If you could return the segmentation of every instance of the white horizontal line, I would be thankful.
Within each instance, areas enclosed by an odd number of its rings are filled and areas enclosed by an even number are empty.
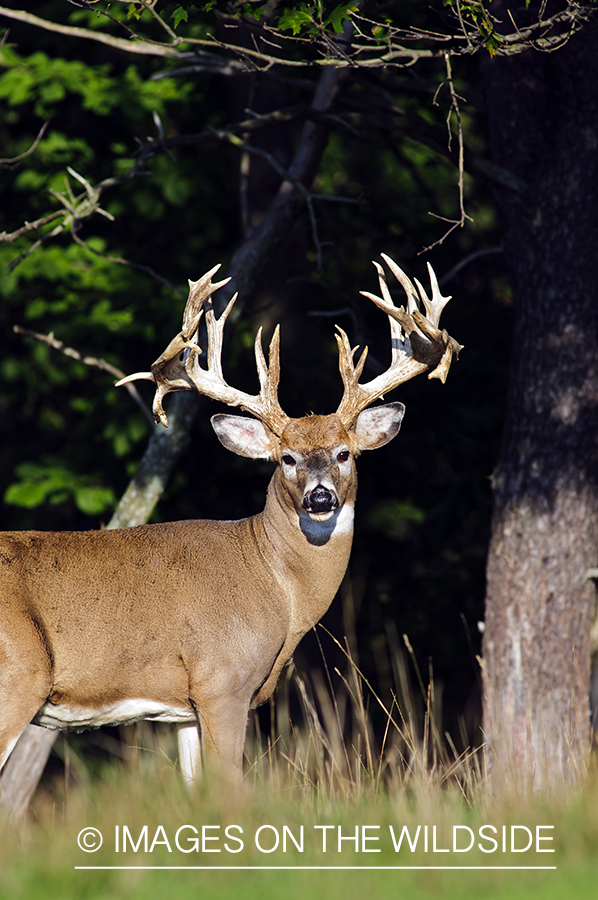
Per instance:
[[[556,870],[557,866],[458,866],[453,866],[76,866],[74,870],[172,870],[211,871],[216,870],[220,871],[259,870],[292,870],[296,871],[307,870],[344,870],[358,871],[405,870],[532,870]]]

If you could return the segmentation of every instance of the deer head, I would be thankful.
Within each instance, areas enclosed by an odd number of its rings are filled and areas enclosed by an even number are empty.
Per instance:
[[[278,402],[279,365],[279,325],[273,333],[267,365],[262,348],[262,328],[258,330],[255,341],[255,356],[260,388],[255,396],[229,386],[223,376],[221,358],[224,326],[238,294],[234,295],[220,318],[216,319],[211,298],[214,292],[229,281],[211,282],[219,266],[214,267],[197,282],[189,282],[189,296],[184,312],[182,329],[151,367],[151,372],[137,373],[119,381],[119,385],[142,378],[157,384],[153,410],[156,422],[169,425],[162,401],[169,391],[191,390],[251,413],[255,418],[218,414],[210,420],[222,444],[239,455],[276,461],[289,498],[301,519],[322,522],[332,518],[348,498],[353,499],[355,487],[354,460],[361,451],[374,449],[388,443],[399,431],[405,408],[399,401],[370,408],[374,402],[404,382],[423,372],[444,382],[454,354],[458,355],[461,346],[438,326],[441,312],[450,297],[442,297],[432,268],[428,265],[432,290],[431,300],[417,280],[417,289],[401,269],[385,254],[381,255],[407,294],[407,307],[394,305],[382,267],[377,263],[381,297],[361,291],[389,316],[392,354],[389,369],[367,383],[360,382],[367,356],[367,346],[356,361],[346,333],[337,326],[340,371],[344,386],[343,397],[335,414],[290,419]],[[198,325],[204,313],[208,337],[206,369],[200,365],[201,350],[198,343]]]

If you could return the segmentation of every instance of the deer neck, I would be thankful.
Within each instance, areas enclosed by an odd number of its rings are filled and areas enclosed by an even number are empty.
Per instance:
[[[319,620],[329,607],[340,585],[348,564],[352,542],[356,478],[355,474],[344,503],[328,521],[317,521],[304,514],[298,513],[285,487],[282,475],[277,468],[269,485],[265,508],[259,517],[261,527],[258,531],[258,541],[263,543],[263,553],[271,562],[271,567],[281,586],[283,593],[290,599],[293,627],[303,634]]]

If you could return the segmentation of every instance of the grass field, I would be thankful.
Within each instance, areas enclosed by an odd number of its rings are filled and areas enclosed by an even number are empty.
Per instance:
[[[130,898],[177,900],[186,897],[310,900],[360,900],[364,897],[408,897],[412,900],[480,896],[487,900],[554,900],[598,898],[598,772],[592,770],[577,792],[554,789],[549,795],[524,796],[514,791],[501,799],[491,798],[479,754],[458,754],[436,730],[432,693],[416,728],[413,701],[407,696],[387,710],[388,726],[377,745],[357,672],[348,671],[344,691],[326,692],[322,683],[294,681],[303,704],[303,721],[295,728],[290,722],[285,684],[278,697],[276,739],[261,735],[254,724],[248,736],[246,778],[241,786],[232,786],[209,773],[193,793],[186,792],[178,771],[173,733],[143,725],[125,729],[129,744],[122,761],[113,758],[98,769],[76,755],[76,741],[59,744],[67,758],[64,774],[45,784],[35,798],[29,818],[21,824],[0,821],[0,897],[12,900]]]

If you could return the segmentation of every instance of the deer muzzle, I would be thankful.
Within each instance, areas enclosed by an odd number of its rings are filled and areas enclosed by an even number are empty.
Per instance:
[[[305,493],[302,503],[303,508],[312,516],[327,516],[336,510],[339,504],[338,498],[334,492],[320,484],[319,484],[312,490]]]

